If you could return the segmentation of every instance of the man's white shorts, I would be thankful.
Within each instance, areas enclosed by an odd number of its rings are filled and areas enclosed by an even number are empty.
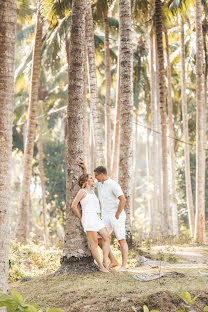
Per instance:
[[[111,234],[113,230],[116,236],[117,240],[121,240],[126,238],[125,232],[125,228],[126,214],[122,212],[118,219],[115,218],[115,215],[103,216],[102,220],[110,235]]]

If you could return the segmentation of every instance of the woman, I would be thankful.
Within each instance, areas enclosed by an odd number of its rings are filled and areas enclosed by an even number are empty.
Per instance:
[[[72,204],[72,209],[75,214],[81,221],[85,232],[87,233],[90,244],[90,246],[93,257],[98,264],[100,271],[105,273],[109,272],[108,267],[107,261],[110,249],[110,237],[107,230],[104,225],[101,219],[99,218],[98,213],[100,213],[100,208],[99,201],[92,188],[94,184],[94,180],[90,174],[84,174],[80,177],[78,182],[81,188],[77,194]],[[103,263],[101,261],[97,247],[98,247],[98,241],[97,232],[102,237],[104,242],[102,247],[103,253]],[[82,216],[78,210],[77,206],[80,201],[82,209]]]

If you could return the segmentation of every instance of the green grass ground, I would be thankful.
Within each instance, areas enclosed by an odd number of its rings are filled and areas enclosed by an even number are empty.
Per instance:
[[[203,311],[203,307],[208,304],[208,267],[204,264],[195,264],[192,266],[182,267],[177,263],[181,261],[181,253],[179,259],[175,253],[173,264],[166,267],[158,266],[154,268],[146,267],[136,267],[137,263],[136,259],[139,251],[134,249],[130,254],[129,267],[128,272],[120,273],[114,271],[108,274],[98,272],[89,274],[67,274],[53,277],[50,273],[56,270],[59,265],[59,259],[61,252],[60,248],[49,249],[42,246],[36,247],[33,245],[24,246],[24,248],[19,245],[15,252],[19,256],[16,256],[16,267],[18,267],[18,257],[25,259],[19,263],[24,274],[32,276],[32,280],[26,282],[16,281],[11,281],[9,287],[10,291],[14,289],[19,291],[27,302],[35,302],[41,306],[44,310],[47,307],[57,307],[61,308],[65,311],[81,312],[88,311],[112,312],[117,311],[133,311],[132,305],[138,311],[142,311],[142,307],[145,303],[152,309],[157,309],[163,312],[174,312],[180,309],[184,308],[184,302],[175,294],[188,291],[193,295],[200,295],[196,302],[194,307],[195,311]],[[140,282],[133,277],[144,272],[157,274],[160,272],[167,273],[167,275],[156,280],[147,282]],[[163,249],[163,258],[168,257],[171,253],[167,247],[166,253]],[[155,250],[148,249],[148,255],[158,256]],[[183,273],[185,275],[182,276],[173,272]],[[119,250],[114,251],[119,257]]]

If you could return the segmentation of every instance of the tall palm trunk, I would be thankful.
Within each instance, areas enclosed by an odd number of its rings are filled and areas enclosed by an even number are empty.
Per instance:
[[[44,231],[44,240],[45,244],[48,244],[49,242],[49,231],[47,217],[48,217],[47,212],[46,194],[45,187],[46,180],[45,176],[43,159],[44,159],[43,147],[42,136],[42,130],[40,125],[39,130],[38,144],[39,162],[39,168],[41,184],[42,194],[42,201],[43,213]]]
[[[84,70],[84,96],[83,115],[83,143],[84,161],[85,163],[87,168],[90,168],[90,146],[89,133],[88,116],[88,112],[87,93],[87,53],[86,44],[85,47],[85,51]]]
[[[205,166],[204,137],[204,108],[203,85],[203,50],[202,27],[202,15],[201,0],[195,0],[196,14],[196,77],[196,103],[197,107],[196,128],[196,209],[195,228],[194,239],[204,244],[206,239],[205,224],[205,170],[204,172]]]
[[[126,225],[127,239],[130,246],[132,241],[131,228],[131,208],[132,199],[131,201],[132,193],[131,181],[132,171],[132,165],[133,145],[132,141],[133,123],[133,94],[132,69],[133,65],[132,50],[131,18],[131,5],[130,0],[119,0],[119,7],[120,29],[120,44],[119,48],[120,60],[120,74],[121,100],[120,143],[119,173],[119,182],[123,190],[126,197],[126,204],[125,208],[127,215]]]
[[[169,132],[170,140],[169,144],[170,148],[171,168],[171,176],[172,196],[172,210],[171,208],[172,216],[172,234],[177,237],[178,237],[178,224],[177,203],[176,195],[175,174],[175,159],[174,146],[174,142],[173,138],[174,138],[173,117],[173,108],[172,95],[171,74],[171,66],[170,61],[169,50],[168,33],[166,28],[164,28],[165,37],[166,43],[167,66],[168,89],[168,116]]]
[[[166,236],[170,235],[169,209],[168,188],[168,173],[167,158],[168,154],[167,141],[167,134],[166,111],[166,103],[165,84],[164,61],[163,47],[162,28],[162,4],[161,0],[155,0],[155,22],[156,30],[157,48],[158,56],[159,78],[159,97],[160,109],[161,121],[162,143],[162,193],[163,203],[162,216],[163,224],[162,228],[163,232],[162,231],[162,236]]]
[[[111,178],[117,180],[118,176],[118,167],[119,151],[119,147],[120,127],[120,108],[121,104],[120,93],[120,59],[119,54],[118,52],[117,67],[117,83],[116,102],[116,111],[114,129],[113,148],[113,154],[111,168]]]
[[[106,152],[106,161],[108,174],[110,175],[111,165],[111,70],[110,57],[109,36],[109,30],[108,11],[108,7],[105,12],[104,19],[104,27],[105,35],[104,39],[105,59],[105,70],[106,86],[106,90],[105,111],[105,132]]]
[[[189,224],[191,236],[193,239],[194,233],[194,210],[192,192],[191,182],[190,163],[189,141],[188,119],[187,110],[186,84],[185,67],[185,52],[184,31],[184,22],[182,16],[181,18],[181,82],[182,104],[183,126],[183,128],[185,145],[184,145],[185,167],[185,174],[186,190],[187,206],[188,210]]]
[[[134,135],[133,148],[134,146],[133,161],[133,168],[134,176],[133,174],[132,192],[133,192],[132,199],[132,219],[133,223],[135,219],[136,207],[136,195],[137,177],[137,154],[138,146],[137,148],[138,134],[138,124],[137,126],[138,118],[138,111],[136,111],[135,114],[135,120]]]
[[[11,166],[12,144],[12,129],[13,115],[14,93],[14,77],[15,55],[16,24],[16,1],[12,0],[0,0],[0,7],[0,62],[1,66],[0,75],[0,150],[0,292],[6,293],[8,289],[9,261],[9,213],[11,193]]]
[[[163,209],[163,196],[161,196],[162,192],[162,146],[161,125],[160,105],[159,96],[159,71],[158,58],[157,43],[157,39],[155,34],[154,38],[155,48],[155,71],[154,75],[155,81],[155,118],[156,132],[157,130],[156,137],[156,149],[155,162],[157,167],[156,170],[156,175],[157,197],[157,210],[161,228],[159,232],[164,233],[164,219],[163,214],[164,216]]]
[[[83,139],[81,135],[83,127],[83,111],[84,89],[84,55],[85,33],[85,20],[86,4],[85,0],[73,0],[72,3],[71,28],[70,38],[69,65],[69,77],[68,96],[67,119],[67,173],[66,210],[66,220],[64,244],[63,254],[61,260],[62,265],[58,272],[74,271],[78,268],[82,267],[86,270],[93,265],[93,259],[89,250],[86,235],[83,230],[80,220],[76,217],[71,208],[72,202],[79,189],[78,183],[78,179],[82,172],[82,171],[77,164],[83,157]]]
[[[92,15],[91,2],[90,0],[85,0],[87,1],[86,22],[86,35],[88,55],[89,80],[90,92],[90,100],[91,108],[93,119],[94,134],[95,146],[95,164],[96,166],[104,164],[103,143],[102,130],[102,122],[101,109],[98,97],[97,79],[96,74],[95,52],[94,39],[93,19]]]
[[[17,232],[17,238],[19,241],[23,241],[27,240],[28,211],[29,201],[30,184],[32,172],[32,166],[34,143],[35,134],[36,126],[36,114],[38,99],[39,78],[41,58],[42,36],[42,27],[40,13],[40,1],[38,1],[37,8],[37,21],[36,26],[35,41],[33,53],[32,69],[31,76],[30,88],[29,105],[29,110],[26,142],[24,152],[24,164],[22,185],[20,206],[19,213],[19,218]]]
[[[153,215],[152,213],[151,228],[152,237],[156,237],[157,228],[158,208],[158,200],[157,189],[158,187],[156,181],[157,183],[157,166],[156,162],[157,158],[156,159],[157,152],[156,150],[157,146],[156,142],[157,138],[156,133],[156,98],[155,83],[155,79],[154,58],[154,39],[153,32],[151,29],[150,36],[150,83],[151,97],[150,95],[151,101],[151,127],[153,131],[152,135],[153,139],[152,146],[152,163],[155,164],[152,168],[153,190],[152,209]]]

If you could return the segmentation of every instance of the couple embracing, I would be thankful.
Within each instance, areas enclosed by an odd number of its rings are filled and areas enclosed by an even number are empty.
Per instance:
[[[83,175],[81,175],[78,182],[81,188],[77,194],[72,204],[72,209],[77,217],[81,220],[84,230],[87,234],[90,244],[90,246],[93,257],[97,263],[101,272],[108,273],[110,268],[117,266],[118,263],[110,248],[110,235],[113,230],[119,243],[122,256],[122,265],[117,271],[125,271],[126,269],[128,254],[128,247],[125,236],[125,225],[126,215],[124,209],[126,199],[119,184],[108,177],[106,167],[100,166],[94,169],[95,181],[92,176],[93,175],[88,174],[84,162],[80,161],[79,165],[83,170]],[[98,245],[100,246],[103,252],[103,262],[100,258],[98,250]],[[77,207],[79,202],[80,202],[82,210],[82,216]],[[93,190],[94,187],[97,188],[99,200]],[[100,212],[100,204],[101,206],[101,210],[102,220],[98,215]],[[108,264],[108,257],[110,260],[110,264]]]

